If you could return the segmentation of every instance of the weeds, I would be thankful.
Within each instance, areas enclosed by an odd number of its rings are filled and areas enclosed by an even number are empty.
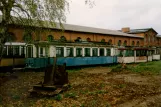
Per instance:
[[[55,96],[54,99],[58,101],[62,100],[62,98],[63,100],[62,95],[59,94]]]
[[[67,93],[63,96],[66,98],[76,98],[77,94],[76,96],[76,93]]]

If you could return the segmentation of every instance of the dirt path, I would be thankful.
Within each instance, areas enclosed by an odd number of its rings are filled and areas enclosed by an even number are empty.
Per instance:
[[[69,90],[63,93],[56,97],[50,98],[31,98],[29,95],[29,90],[33,87],[31,86],[43,80],[44,73],[40,72],[21,72],[16,74],[17,78],[8,79],[5,83],[1,84],[0,91],[0,106],[16,106],[21,107],[25,105],[25,107],[41,107],[45,106],[56,107],[109,107],[107,106],[116,107],[161,107],[161,75],[153,75],[145,74],[143,75],[138,73],[126,72],[122,72],[112,73],[110,67],[93,67],[89,68],[85,68],[74,72],[69,72],[69,79],[71,86]]]

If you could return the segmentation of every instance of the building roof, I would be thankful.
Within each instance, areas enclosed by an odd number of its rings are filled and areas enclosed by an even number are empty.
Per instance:
[[[161,35],[156,35],[156,37],[161,38]]]
[[[143,37],[132,34],[129,34],[114,30],[104,29],[98,28],[88,27],[76,25],[64,24],[63,23],[64,29],[65,30],[72,31],[81,32],[92,33],[103,34],[114,35],[121,36],[134,37],[139,38],[143,38]],[[56,27],[59,28],[61,27]]]
[[[76,25],[67,24],[63,24],[63,30],[68,31],[82,32],[89,33],[103,34],[112,35],[121,36],[130,37],[139,38],[143,38],[142,36],[138,36],[133,34],[124,33],[120,31],[114,30],[105,29],[99,28],[88,27]],[[40,21],[42,22],[34,20],[32,26],[35,27],[40,27],[53,29],[57,29],[61,30],[62,28],[62,26],[61,25],[57,23],[53,23],[48,21]],[[14,24],[19,25],[27,26],[29,25],[25,24],[29,22],[24,18],[23,24],[18,21],[18,18],[13,17],[14,23]],[[2,19],[2,17],[0,17],[0,22]],[[11,24],[13,24],[12,22]]]
[[[146,28],[142,29],[130,29],[130,31],[126,33],[133,34],[140,33],[144,33],[150,30],[152,30],[157,33],[153,28]]]

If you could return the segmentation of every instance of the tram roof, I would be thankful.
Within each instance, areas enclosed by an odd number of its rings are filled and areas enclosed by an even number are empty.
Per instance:
[[[88,33],[103,34],[118,36],[132,37],[137,38],[143,38],[142,36],[138,36],[133,34],[124,33],[120,31],[114,30],[105,29],[99,28],[89,27],[77,25],[67,24],[63,24],[65,23],[61,24],[64,26],[60,26],[62,25],[58,23],[54,23],[47,21],[41,21],[41,22],[34,20],[31,26],[35,27],[39,27],[52,29],[56,29],[60,30],[62,29],[66,31],[82,32]],[[13,21],[13,22],[10,23],[12,24],[22,26],[22,25],[25,26],[29,26],[25,23],[28,23],[28,19],[27,21],[24,17],[23,22],[18,20],[18,18],[14,17],[12,17]],[[2,20],[2,16],[0,16],[0,21]]]

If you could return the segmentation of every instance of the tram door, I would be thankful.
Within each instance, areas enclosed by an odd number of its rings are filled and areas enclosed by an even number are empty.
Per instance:
[[[32,58],[33,56],[33,46],[29,45],[28,45],[26,49],[26,51],[27,55],[26,53],[27,58]]]

